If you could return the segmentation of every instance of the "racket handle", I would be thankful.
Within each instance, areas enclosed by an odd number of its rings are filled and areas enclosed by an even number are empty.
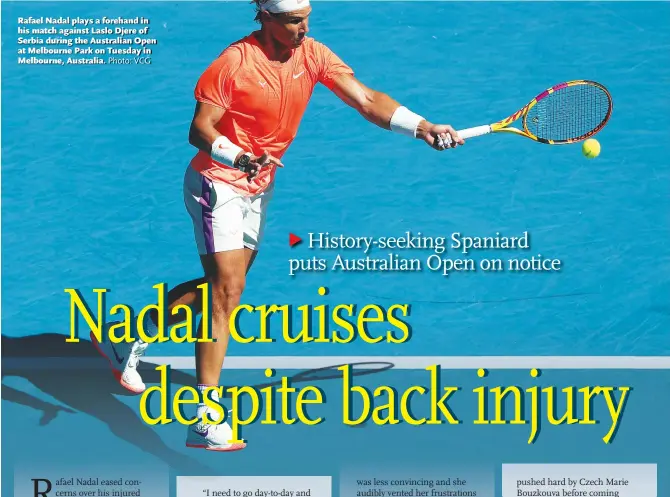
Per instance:
[[[483,125],[481,126],[473,127],[464,129],[457,132],[460,137],[465,140],[470,138],[484,135],[490,133],[492,130],[490,125]],[[438,143],[440,148],[446,148],[447,145],[451,143],[451,139],[449,135],[447,135],[447,139],[445,144],[445,141],[438,137]]]
[[[490,125],[485,125],[464,129],[457,132],[462,139],[468,139],[474,137],[481,136],[489,133],[492,131]]]

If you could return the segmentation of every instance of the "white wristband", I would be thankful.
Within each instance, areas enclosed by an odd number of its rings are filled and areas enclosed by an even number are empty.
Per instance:
[[[232,167],[238,154],[244,150],[233,143],[225,136],[219,136],[212,145],[211,152],[211,157],[218,162]]]
[[[419,124],[424,118],[412,112],[403,106],[399,106],[391,117],[390,125],[391,131],[395,132],[414,138],[416,137],[416,131]]]

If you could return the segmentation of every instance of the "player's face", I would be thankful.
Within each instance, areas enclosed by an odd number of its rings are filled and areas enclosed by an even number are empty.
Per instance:
[[[270,22],[267,23],[274,39],[282,45],[293,48],[301,45],[306,35],[309,31],[308,24],[309,15],[311,14],[311,7],[307,7],[302,9],[287,13],[270,16]]]

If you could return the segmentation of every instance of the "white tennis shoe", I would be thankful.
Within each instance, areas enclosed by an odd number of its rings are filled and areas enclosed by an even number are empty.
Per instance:
[[[186,446],[190,448],[199,448],[212,451],[229,452],[240,450],[246,448],[246,443],[230,443],[233,438],[233,431],[229,424],[225,422],[218,424],[205,424],[200,421],[188,427]]]
[[[136,394],[141,394],[147,389],[137,369],[140,361],[140,357],[143,355],[148,344],[143,342],[135,341],[131,343],[126,342],[118,343],[113,343],[107,339],[103,340],[102,342],[98,341],[92,331],[90,337],[93,344],[100,354],[109,360],[110,366],[115,377],[124,388]],[[118,323],[113,322],[107,324],[103,333],[103,337],[107,335],[107,330],[110,326]]]

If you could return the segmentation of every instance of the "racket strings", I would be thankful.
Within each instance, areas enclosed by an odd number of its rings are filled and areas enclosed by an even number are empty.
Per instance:
[[[529,132],[541,139],[556,141],[564,141],[582,138],[602,126],[608,115],[610,108],[610,100],[606,91],[597,86],[589,84],[578,84],[556,90],[537,102],[535,106],[531,108],[525,118],[525,123]]]

